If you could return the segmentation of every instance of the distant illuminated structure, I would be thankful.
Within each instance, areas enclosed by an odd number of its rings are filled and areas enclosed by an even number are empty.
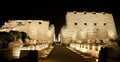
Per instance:
[[[55,30],[54,32],[55,29],[53,23],[51,26],[49,22],[50,21],[38,20],[8,20],[10,21],[6,22],[5,23],[2,27],[0,31],[7,31],[7,32],[11,30],[23,31],[27,33],[29,35],[27,36],[31,36],[29,37],[36,40],[38,40],[42,43],[53,43],[55,36]]]
[[[73,11],[75,12],[67,12],[66,17],[66,25],[61,28],[61,33],[60,31],[61,36],[61,38],[60,36],[62,42],[67,44],[71,43],[78,42],[78,40],[102,40],[104,41],[106,39],[115,39],[117,38],[117,34],[115,25],[114,20],[112,14],[107,13],[103,12],[79,12]]]

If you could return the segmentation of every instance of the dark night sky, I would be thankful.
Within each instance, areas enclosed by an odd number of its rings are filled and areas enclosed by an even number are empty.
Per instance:
[[[120,17],[120,2],[113,0],[61,0],[51,1],[53,0],[45,1],[47,0],[41,1],[22,1],[16,0],[18,1],[6,1],[0,2],[1,9],[0,10],[0,15],[1,13],[0,20],[0,25],[1,25],[6,21],[10,19],[37,19],[50,20],[50,23],[54,24],[56,27],[56,33],[58,33],[63,24],[64,26],[65,24],[65,16],[67,11],[91,11],[102,12],[100,11],[105,12],[112,13],[114,17],[117,30],[120,35],[120,21],[119,23]]]

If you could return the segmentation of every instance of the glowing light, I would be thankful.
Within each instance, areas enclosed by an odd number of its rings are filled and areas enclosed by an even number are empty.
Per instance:
[[[76,46],[76,50],[80,50],[80,46]]]
[[[85,53],[87,52],[87,49],[86,48],[82,48],[82,52]]]
[[[98,62],[98,59],[96,59],[96,62]]]

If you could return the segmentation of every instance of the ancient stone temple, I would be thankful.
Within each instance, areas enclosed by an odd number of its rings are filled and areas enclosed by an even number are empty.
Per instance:
[[[8,43],[7,46],[11,51],[12,49],[12,54],[11,52],[12,58],[16,59],[21,58],[21,51],[24,50],[22,51],[33,50],[31,51],[35,50],[40,51],[49,47],[50,47],[50,46],[55,40],[55,28],[53,24],[49,24],[51,23],[47,20],[9,20],[9,21],[4,23],[4,25],[0,28],[0,32],[4,33],[4,32],[8,33],[12,31],[11,30],[15,32],[24,32],[30,37],[25,38],[25,41],[24,41],[20,38],[15,38],[17,39],[10,42],[6,42]]]
[[[115,39],[117,38],[117,34],[115,25],[113,16],[111,15],[113,14],[102,12],[78,12],[74,11],[72,12],[67,12],[66,17],[66,25],[61,28],[61,33],[60,31],[61,36],[60,37],[61,41],[63,41],[63,43],[70,44],[68,43],[75,42],[79,42],[79,40],[102,40],[104,41],[106,39]]]
[[[49,21],[39,20],[9,20],[8,22],[4,22],[6,23],[2,26],[1,31],[7,31],[7,32],[11,30],[23,31],[27,33],[28,35],[29,37],[30,35],[30,38],[37,40],[43,43],[52,43],[54,40],[55,36],[54,25],[52,24],[50,25]]]

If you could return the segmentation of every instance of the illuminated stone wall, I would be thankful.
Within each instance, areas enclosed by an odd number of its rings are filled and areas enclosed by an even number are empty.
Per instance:
[[[37,40],[38,40],[44,43],[44,42],[47,43],[52,43],[54,39],[55,31],[54,33],[55,28],[54,30],[54,25],[50,25],[49,21],[37,20],[9,20],[9,22],[6,22],[5,25],[4,24],[2,28],[3,30],[6,29],[5,31],[15,30],[22,31],[26,32],[28,35],[29,37],[30,35],[30,38]]]
[[[66,17],[66,26],[64,26],[61,30],[61,35],[64,35],[61,37],[66,38],[67,36],[72,37],[76,37],[76,40],[83,39],[83,40],[86,39],[97,39],[102,40],[107,38],[111,39],[115,39],[117,38],[117,34],[115,25],[114,20],[112,14],[108,13],[100,12],[79,12],[73,11],[75,12],[67,12]],[[77,34],[78,35],[71,35],[71,31],[73,34],[73,32]],[[63,41],[66,39],[62,39]],[[71,39],[70,37],[69,39]]]
[[[76,31],[78,30],[74,29],[70,29],[69,27],[63,27],[61,30],[61,34],[62,40],[60,40],[64,42],[63,43],[69,44],[71,42],[75,41],[77,37],[77,32]]]

